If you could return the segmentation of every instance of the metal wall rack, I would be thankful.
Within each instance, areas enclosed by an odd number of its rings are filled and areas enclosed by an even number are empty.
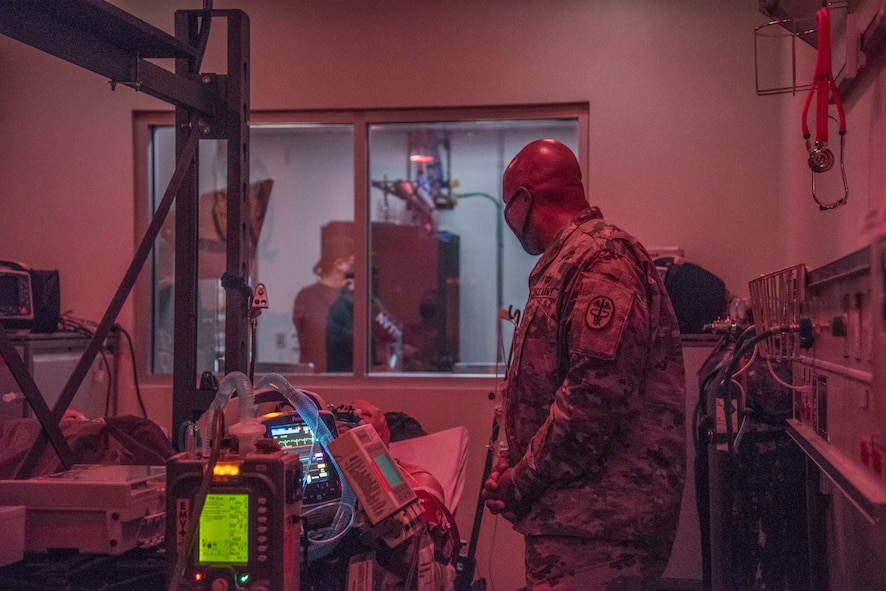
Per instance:
[[[816,49],[818,45],[816,10],[827,6],[836,15],[832,25],[832,34],[839,48],[839,58],[843,58],[834,63],[834,72],[839,92],[844,101],[851,95],[862,78],[866,76],[886,40],[886,0],[759,0],[760,11],[772,20],[754,28],[754,48],[756,91],[761,96],[808,91],[812,87],[808,79],[798,81],[798,61],[797,42],[800,41]],[[763,56],[773,58],[777,64],[781,58],[779,54],[772,52],[772,48],[785,49],[779,40],[789,44],[790,64],[782,64],[790,74],[789,78],[774,83],[765,80],[760,67],[768,61]],[[809,72],[802,72],[802,76],[811,76],[814,61],[809,57]]]
[[[52,444],[63,465],[69,469],[76,460],[58,425],[116,320],[145,263],[174,200],[176,205],[175,290],[175,329],[172,420],[175,433],[180,425],[199,416],[208,405],[211,394],[197,389],[196,346],[197,337],[198,149],[200,139],[226,140],[229,144],[227,170],[227,236],[226,271],[221,281],[226,289],[226,371],[248,371],[248,309],[251,291],[248,285],[248,234],[244,221],[248,219],[247,200],[249,181],[249,18],[240,10],[181,10],[175,12],[175,36],[170,35],[102,0],[3,0],[0,4],[0,33],[105,77],[112,86],[124,85],[176,106],[176,168],[149,227],[136,250],[131,263],[89,343],[53,408],[49,408],[5,330],[0,325],[0,351],[42,426],[44,436],[37,439],[17,471],[16,478],[27,478],[48,442]],[[200,65],[212,21],[225,18],[227,26],[227,74],[200,73]],[[167,70],[150,60],[174,59],[174,71]]]

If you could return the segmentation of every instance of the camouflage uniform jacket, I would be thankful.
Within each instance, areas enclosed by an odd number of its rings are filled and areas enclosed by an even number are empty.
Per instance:
[[[528,513],[520,516],[513,527],[523,535],[570,535],[614,541],[663,541],[670,545],[675,533],[685,475],[685,389],[681,346],[677,321],[659,274],[644,248],[632,236],[605,222],[598,207],[585,211],[564,228],[535,265],[529,279],[529,297],[512,344],[511,361],[504,388],[505,423],[514,483],[522,497],[530,500]]]

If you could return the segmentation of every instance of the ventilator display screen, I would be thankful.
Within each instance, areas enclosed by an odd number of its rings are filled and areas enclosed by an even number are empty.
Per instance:
[[[284,450],[290,453],[297,453],[303,465],[305,485],[329,481],[333,467],[320,443],[316,441],[310,428],[306,424],[297,422],[271,426],[269,427],[270,435],[280,446]]]
[[[204,564],[219,564],[246,565],[249,559],[249,495],[244,493],[208,493],[199,519],[198,536],[198,562]]]

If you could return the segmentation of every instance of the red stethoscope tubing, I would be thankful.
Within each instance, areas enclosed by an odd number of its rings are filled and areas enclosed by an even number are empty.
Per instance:
[[[828,117],[829,103],[832,98],[838,112],[839,134],[846,134],[846,123],[844,110],[831,69],[831,54],[830,17],[828,8],[822,8],[817,11],[818,29],[818,50],[816,68],[812,86],[807,96],[802,113],[802,129],[804,139],[809,139],[810,135],[808,121],[808,115],[814,94],[816,97],[816,144],[821,147],[826,146],[828,139]]]

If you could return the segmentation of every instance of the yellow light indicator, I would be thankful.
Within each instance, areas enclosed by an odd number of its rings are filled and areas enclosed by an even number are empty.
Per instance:
[[[213,476],[220,477],[238,476],[240,471],[240,467],[239,463],[226,462],[222,463],[217,463],[214,467],[213,472]]]

